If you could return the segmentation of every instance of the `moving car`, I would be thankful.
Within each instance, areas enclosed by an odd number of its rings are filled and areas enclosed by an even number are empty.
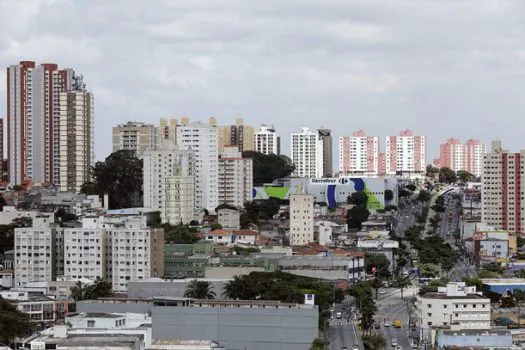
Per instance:
[[[384,323],[384,327],[389,327],[390,326],[390,322],[386,321]]]
[[[393,338],[392,337],[391,342],[392,347],[397,347],[398,345],[397,338]]]
[[[398,320],[396,320],[393,322],[393,326],[396,328],[401,328],[401,322],[398,318]]]
[[[359,347],[357,345],[353,345],[352,348],[352,350],[359,350]]]
[[[342,319],[342,313],[341,312],[337,312],[336,314],[336,318],[338,319]]]

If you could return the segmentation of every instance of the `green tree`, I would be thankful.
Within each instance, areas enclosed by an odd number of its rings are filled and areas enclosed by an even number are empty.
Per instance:
[[[416,186],[413,184],[407,184],[405,187],[405,189],[412,191],[412,192],[416,190]]]
[[[172,225],[168,223],[165,223],[160,226],[164,228],[165,243],[166,242],[177,244],[192,244],[197,242],[200,240],[197,236],[197,229],[184,224]]]
[[[372,334],[370,335],[364,335],[362,338],[363,344],[365,349],[368,350],[381,350],[386,348],[387,347],[387,343],[385,339],[382,335],[378,334]]]
[[[374,278],[371,282],[371,287],[374,289],[375,293],[375,298],[378,299],[378,293],[379,289],[383,286],[383,282],[378,278]]]
[[[403,293],[404,289],[410,286],[411,284],[410,278],[407,276],[403,276],[395,279],[392,284],[395,288],[399,288],[401,293],[401,299],[403,299]]]
[[[419,267],[419,271],[422,277],[433,278],[438,276],[439,274],[439,267],[436,265],[431,263],[427,263],[425,264],[420,264]]]
[[[427,177],[430,174],[434,174],[439,173],[439,169],[435,167],[432,165],[427,165],[426,171],[427,173]]]
[[[450,184],[451,183],[455,183],[457,180],[456,174],[454,171],[447,167],[443,167],[439,169],[439,182],[444,183]]]
[[[365,270],[367,274],[374,274],[380,278],[386,279],[390,277],[390,272],[389,270],[390,262],[385,255],[381,254],[377,254],[365,253]],[[373,271],[375,267],[375,272]]]
[[[392,190],[388,189],[387,188],[384,192],[384,198],[385,202],[388,202],[393,200],[394,198],[394,194]]]
[[[457,177],[459,180],[459,181],[464,183],[467,182],[472,182],[476,180],[476,177],[472,174],[469,172],[463,170],[459,170],[458,172],[457,170]]]
[[[28,319],[28,315],[17,310],[16,307],[0,297],[0,344],[9,344],[18,337],[22,338],[28,336],[32,333],[32,326]]]
[[[418,196],[418,200],[422,203],[429,201],[431,197],[429,192],[425,190],[420,190]]]
[[[477,291],[481,291],[483,288],[483,284],[480,278],[476,277],[464,277],[463,280],[467,286],[475,286]]]
[[[212,290],[212,286],[210,282],[204,281],[192,280],[187,286],[184,293],[184,297],[198,299],[214,299],[216,295],[214,291]]]
[[[361,230],[363,222],[367,221],[370,214],[369,210],[366,207],[362,206],[354,206],[354,207],[348,210],[347,213],[347,222],[348,228],[356,229]]]
[[[219,210],[222,209],[238,210],[238,208],[232,205],[226,203],[222,203],[215,208],[215,212],[218,213]]]
[[[355,206],[362,206],[366,207],[368,202],[368,195],[363,191],[358,191],[351,194],[351,195],[347,197],[347,202],[348,204],[352,204]]]
[[[310,350],[324,350],[328,344],[327,342],[319,338],[315,338],[310,348]]]
[[[143,181],[143,161],[138,158],[133,151],[127,150],[120,150],[110,154],[103,162],[97,162],[91,171],[93,182],[83,184],[80,192],[85,194],[102,196],[108,193],[109,199],[109,208],[113,209],[135,207],[141,205],[141,200]]]
[[[266,183],[271,183],[275,180],[289,176],[293,172],[295,168],[291,160],[287,157],[283,155],[277,155],[273,154],[267,155],[253,151],[247,151],[243,152],[243,158],[251,158],[253,162],[253,181],[254,185],[262,185]]]
[[[221,229],[223,228],[221,224],[217,223],[212,223],[210,226],[210,227],[212,231],[215,230]]]
[[[525,239],[522,235],[518,234],[517,237],[517,246],[519,247],[523,247],[525,244]]]
[[[63,208],[61,208],[56,211],[54,215],[55,221],[56,222],[60,224],[63,224],[64,222],[73,221],[77,220],[77,216],[74,214],[68,211]]]
[[[87,300],[95,300],[99,298],[110,297],[113,295],[112,290],[112,286],[110,282],[103,280],[98,280],[91,284],[85,284],[79,281],[74,286],[71,291],[71,295],[72,299],[76,301]]]
[[[248,279],[243,276],[239,275],[235,275],[233,279],[225,283],[222,294],[223,297],[234,300],[245,300],[250,299],[251,291],[249,290]]]
[[[373,326],[374,322],[374,317],[377,311],[377,307],[373,299],[369,295],[362,300],[359,310],[360,314],[360,325],[362,329],[366,332],[371,330]]]
[[[280,199],[275,197],[271,197],[267,200],[263,201],[260,205],[260,212],[259,216],[262,212],[267,219],[271,219],[272,218],[279,212],[280,208]]]

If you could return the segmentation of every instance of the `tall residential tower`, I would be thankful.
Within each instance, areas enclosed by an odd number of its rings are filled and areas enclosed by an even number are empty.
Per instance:
[[[380,164],[379,143],[379,138],[376,136],[367,136],[363,130],[358,130],[351,135],[353,136],[344,136],[339,138],[339,171],[342,176],[350,175],[355,176],[368,176],[381,175]]]
[[[387,175],[404,175],[408,176],[413,175],[421,175],[426,173],[426,149],[425,136],[415,136],[411,130],[403,130],[399,136],[392,136],[386,137],[385,152],[385,171]]]
[[[324,166],[323,160],[324,156],[323,149],[323,141],[319,136],[317,132],[313,132],[308,127],[303,127],[301,133],[292,133],[291,138],[291,148],[292,161],[295,166],[295,169],[292,176],[309,178],[318,178],[323,176]]]

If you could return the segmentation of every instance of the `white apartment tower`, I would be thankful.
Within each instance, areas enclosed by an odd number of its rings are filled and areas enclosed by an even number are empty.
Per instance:
[[[390,136],[386,137],[385,154],[385,171],[387,175],[395,175],[399,174],[404,175],[420,175],[426,173],[426,149],[425,136],[416,136],[409,130],[403,130],[399,136]]]
[[[525,162],[525,149],[518,153],[512,153],[507,150],[502,150],[501,141],[492,141],[492,151],[484,155],[482,178],[482,221],[498,229],[506,230],[510,232],[525,233],[525,215],[523,195],[525,191],[525,178],[524,174]]]
[[[290,228],[289,237],[291,246],[304,245],[314,241],[314,196],[309,194],[294,194],[290,196]]]
[[[253,182],[253,162],[251,158],[243,158],[237,146],[226,147],[223,148],[223,152],[219,158],[219,186],[218,190],[219,200],[219,204],[227,204],[239,207],[243,207],[244,203],[252,200]]]
[[[261,125],[260,130],[254,133],[254,149],[255,151],[266,155],[273,154],[279,155],[280,152],[279,141],[280,140],[276,133],[274,128],[266,125]]]
[[[90,180],[91,167],[94,163],[94,99],[92,93],[85,91],[71,91],[67,92],[61,92],[59,101],[60,113],[59,144],[61,157],[59,166],[60,172],[60,191],[66,191],[79,192],[82,185]]]
[[[181,223],[188,224],[195,219],[195,161],[194,152],[187,149],[178,149],[172,146],[172,149],[168,149],[144,152],[143,180],[144,200],[145,208],[160,209],[162,222],[167,222],[174,225]]]
[[[136,153],[139,158],[142,158],[143,153],[148,150],[155,150],[157,144],[158,128],[151,124],[146,124],[139,122],[131,122],[131,121],[124,124],[120,124],[112,128],[112,151],[115,152],[121,150],[130,150]]]
[[[306,178],[318,178],[323,176],[324,167],[323,160],[323,140],[320,138],[318,133],[310,130],[306,127],[303,127],[301,133],[292,133],[291,138],[291,145],[292,149],[291,153],[292,157],[292,161],[295,166],[295,169],[292,176]]]
[[[189,123],[187,118],[182,118],[181,125],[177,125],[177,143],[180,148],[188,148],[194,152],[195,158],[195,194],[196,210],[202,210],[206,209],[210,212],[214,212],[219,203],[218,198],[218,134],[215,119],[211,117],[209,124],[199,123]]]
[[[63,234],[61,230],[56,228],[54,221],[54,215],[39,215],[34,218],[32,227],[15,228],[15,259],[14,263],[15,277],[15,285],[18,287],[24,287],[28,282],[51,281],[56,280],[56,276],[62,274],[64,265],[63,242]]]
[[[34,183],[46,183],[58,185],[60,181],[60,159],[61,155],[59,146],[60,130],[60,110],[59,103],[60,93],[66,91],[83,91],[85,87],[81,76],[76,76],[72,69],[59,69],[57,65],[52,63],[37,65],[32,61],[22,61],[18,64],[7,67],[7,145],[8,175],[9,183],[13,185],[30,181]]]
[[[379,151],[379,138],[376,136],[367,136],[363,130],[358,130],[351,135],[353,136],[344,136],[339,138],[339,169],[340,175],[356,175],[375,176],[379,175],[380,169],[379,160],[380,162]]]

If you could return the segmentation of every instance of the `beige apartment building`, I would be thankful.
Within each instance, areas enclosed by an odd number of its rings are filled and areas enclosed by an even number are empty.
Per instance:
[[[90,180],[91,167],[94,163],[94,99],[92,93],[85,91],[60,92],[59,106],[60,106],[59,118],[60,124],[59,135],[60,162],[59,160],[60,180],[59,185],[61,191],[79,192],[82,185]]]
[[[138,157],[142,158],[144,152],[148,150],[154,150],[157,144],[157,138],[158,128],[151,124],[147,124],[140,122],[133,122],[129,121],[129,122],[115,126],[112,131],[112,136],[113,152],[120,150],[130,150],[135,151]]]
[[[254,151],[254,126],[244,124],[243,118],[236,118],[236,125],[222,126],[218,127],[219,153],[220,155],[223,151],[225,146],[237,146],[240,152],[249,151]]]
[[[289,231],[290,246],[305,245],[314,241],[314,196],[309,194],[294,194],[290,196],[290,233]]]
[[[492,147],[490,152],[484,155],[483,161],[482,184],[482,221],[498,229],[502,229],[511,232],[524,232],[524,218],[525,216],[523,202],[524,190],[524,185],[525,149],[517,153],[512,153],[507,150],[502,150],[501,141],[492,141]]]

